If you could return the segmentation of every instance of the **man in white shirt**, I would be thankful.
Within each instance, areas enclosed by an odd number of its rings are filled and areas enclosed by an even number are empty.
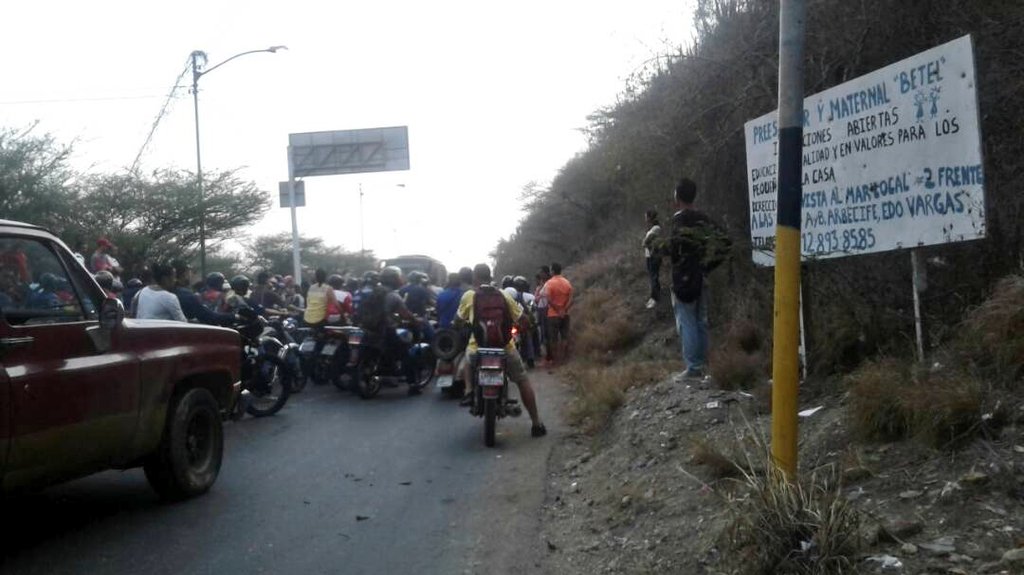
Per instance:
[[[646,210],[645,218],[649,228],[641,244],[645,251],[646,265],[649,277],[650,289],[650,296],[645,306],[648,310],[654,308],[660,298],[661,287],[660,282],[660,274],[661,258],[658,247],[661,233],[661,227],[659,223],[657,210]]]
[[[182,310],[178,299],[174,291],[176,278],[174,268],[167,263],[155,262],[151,267],[153,278],[153,283],[139,291],[132,303],[132,316],[138,319],[159,319],[186,322],[187,319]]]

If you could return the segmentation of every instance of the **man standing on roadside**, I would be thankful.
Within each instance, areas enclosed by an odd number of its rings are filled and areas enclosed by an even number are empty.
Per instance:
[[[708,292],[705,276],[722,262],[728,254],[731,243],[724,231],[707,216],[693,206],[697,192],[696,184],[691,179],[683,178],[674,190],[675,205],[678,211],[673,215],[668,248],[672,267],[672,300],[677,329],[681,339],[682,353],[686,365],[685,378],[703,378],[706,370],[708,343]]]
[[[542,293],[547,300],[548,305],[547,320],[547,328],[549,340],[549,348],[552,362],[563,362],[567,359],[568,349],[568,339],[570,324],[570,312],[573,302],[573,290],[569,281],[561,275],[562,268],[560,263],[551,263],[551,269],[552,277],[545,283]]]
[[[546,283],[550,278],[550,268],[546,265],[542,265],[539,269],[536,275],[535,292],[535,305],[537,317],[538,331],[538,343],[536,347],[539,351],[543,345],[544,353],[544,359],[550,362],[552,358],[552,352],[550,340],[548,333],[547,323],[548,301],[543,289]]]
[[[645,219],[649,228],[642,243],[645,253],[647,270],[649,275],[650,293],[649,299],[645,305],[646,309],[653,309],[660,298],[661,289],[660,278],[661,255],[655,247],[661,233],[661,228],[656,210],[650,209],[645,212]]]

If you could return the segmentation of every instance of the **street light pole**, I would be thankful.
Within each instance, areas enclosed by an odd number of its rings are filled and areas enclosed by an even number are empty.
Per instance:
[[[198,81],[201,75],[198,62],[199,57],[206,61],[206,54],[201,51],[193,51],[191,57],[193,81],[192,88],[194,103],[195,131],[196,143],[197,185],[199,200],[199,223],[200,245],[200,269],[202,278],[206,278],[206,256],[205,233],[205,200],[203,186],[203,177],[200,146],[200,130],[198,105]]]
[[[244,55],[263,52],[275,53],[288,47],[279,45],[263,49],[246,51],[236,54],[205,70],[200,70],[200,66],[204,65],[208,58],[205,52],[198,50],[191,52],[191,60],[193,81],[192,87],[194,106],[196,145],[197,183],[199,207],[200,261],[201,275],[205,278],[207,272],[206,267],[206,220],[205,197],[203,186],[203,176],[201,160],[199,115],[198,106],[198,82],[201,77],[224,65],[228,62]]]

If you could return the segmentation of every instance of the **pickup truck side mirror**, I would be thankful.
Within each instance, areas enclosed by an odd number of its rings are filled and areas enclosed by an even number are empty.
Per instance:
[[[101,306],[99,317],[99,325],[86,328],[86,333],[93,343],[97,353],[104,353],[110,350],[112,346],[112,332],[116,330],[122,323],[125,317],[125,312],[123,304],[119,299],[113,298],[106,298]]]
[[[125,310],[121,300],[114,298],[106,298],[103,303],[100,310],[100,316],[99,321],[100,327],[106,331],[111,331],[121,325],[125,317]]]

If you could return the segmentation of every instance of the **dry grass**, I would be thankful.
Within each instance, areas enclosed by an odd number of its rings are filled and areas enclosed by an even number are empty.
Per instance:
[[[741,350],[736,350],[725,348],[716,348],[710,355],[710,374],[715,385],[725,390],[751,389],[766,380],[767,359],[761,352],[752,353],[746,353]]]
[[[598,361],[609,362],[617,358],[618,354],[632,346],[643,337],[645,331],[638,318],[633,317],[621,294],[605,288],[594,287],[581,295],[573,311],[573,355]]]
[[[691,450],[691,462],[705,467],[710,473],[713,479],[721,479],[739,477],[742,472],[741,467],[735,462],[736,457],[726,455],[714,445],[703,439],[694,439]]]
[[[772,411],[772,401],[773,389],[771,384],[767,381],[758,384],[749,390],[754,397],[754,402],[755,412],[759,414],[770,414]]]
[[[979,381],[962,372],[951,370],[932,372],[915,369],[906,362],[889,358],[863,365],[846,379],[850,391],[849,414],[852,427],[862,438],[889,441],[909,437],[917,437],[933,447],[947,447],[972,436],[983,429],[983,415],[987,407],[994,406],[993,398]]]
[[[959,337],[953,342],[952,349],[954,360],[971,366],[985,380],[1015,388],[1024,374],[1024,276],[1014,275],[1005,278],[998,283],[991,297],[978,307],[970,312],[962,324]]]
[[[570,422],[581,427],[585,432],[592,433],[604,427],[611,414],[624,404],[626,390],[631,387],[651,384],[662,380],[672,372],[674,364],[667,362],[650,361],[646,362],[624,363],[607,367],[596,367],[581,360],[568,365],[562,377],[574,386],[576,393],[569,411]]]
[[[710,352],[710,373],[715,384],[722,389],[751,389],[766,379],[768,362],[764,351],[764,337],[757,325],[748,320],[740,319],[729,323],[720,344]]]
[[[902,399],[904,392],[904,387],[910,379],[910,371],[906,362],[891,358],[884,358],[877,361],[867,363],[846,378],[850,396],[848,411],[852,427],[862,438],[876,440],[896,440],[906,436],[910,427],[909,417]]]
[[[862,546],[859,514],[841,494],[831,474],[813,474],[805,481],[790,482],[776,466],[770,464],[771,459],[766,449],[761,456],[764,473],[743,473],[741,494],[729,498],[729,508],[734,520],[723,536],[732,551],[727,559],[741,574],[766,575],[781,573],[806,574],[834,574],[855,572],[857,559]]]

